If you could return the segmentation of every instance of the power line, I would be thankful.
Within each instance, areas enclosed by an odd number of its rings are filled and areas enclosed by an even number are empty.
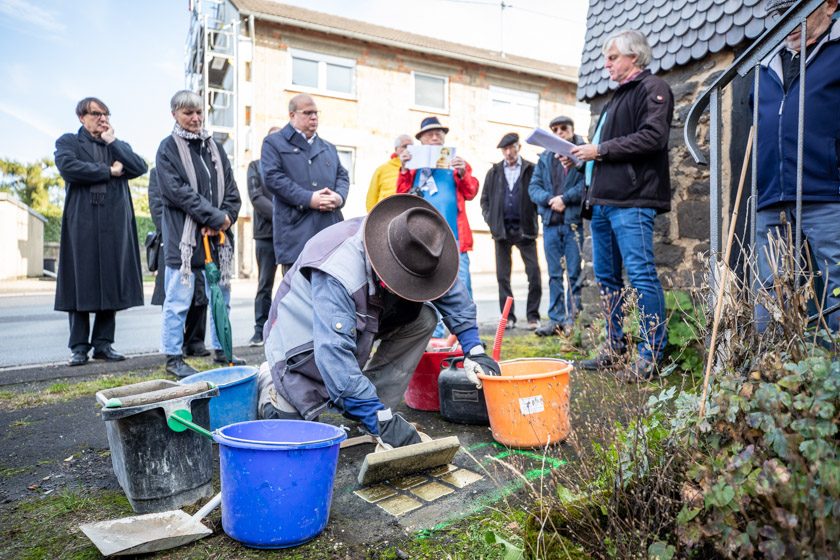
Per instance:
[[[566,21],[578,24],[584,24],[585,21],[571,18],[560,15],[549,13],[522,7],[514,4],[507,3],[503,0],[499,2],[492,1],[470,0],[439,0],[437,1],[453,3],[478,5],[497,8],[508,9],[512,9],[554,19]]]

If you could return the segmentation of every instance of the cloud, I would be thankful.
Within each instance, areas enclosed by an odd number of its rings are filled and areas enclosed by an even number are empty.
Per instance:
[[[36,27],[42,31],[54,33],[62,32],[65,30],[65,26],[58,18],[55,13],[34,5],[32,2],[26,2],[22,0],[0,0],[0,16],[11,19],[29,26]]]
[[[44,121],[39,117],[26,110],[0,101],[0,112],[9,116],[21,122],[31,128],[53,139],[57,138],[62,132],[60,128],[51,123]]]
[[[9,65],[6,73],[8,81],[6,85],[8,92],[13,92],[18,95],[30,93],[33,83],[32,84],[31,70],[29,66],[18,63],[13,63]]]

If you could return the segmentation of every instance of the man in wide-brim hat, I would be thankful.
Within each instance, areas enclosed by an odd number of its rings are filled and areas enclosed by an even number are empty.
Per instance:
[[[260,413],[263,417],[315,419],[330,405],[362,423],[366,431],[395,447],[420,442],[416,429],[390,409],[398,405],[434,329],[437,309],[450,331],[456,335],[466,356],[465,367],[475,383],[479,372],[498,375],[500,366],[486,354],[479,340],[475,306],[458,277],[458,246],[443,217],[427,201],[412,195],[396,195],[380,201],[366,218],[356,218],[331,226],[310,239],[277,291],[265,330],[265,347],[268,370],[261,375]],[[375,340],[380,341],[376,353],[369,359]]]

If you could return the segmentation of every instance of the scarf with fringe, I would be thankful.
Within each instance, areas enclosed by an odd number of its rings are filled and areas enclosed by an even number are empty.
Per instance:
[[[200,140],[209,150],[216,173],[217,179],[217,204],[221,206],[224,196],[224,190],[225,184],[221,158],[218,149],[209,132],[203,129],[198,133],[192,133],[182,128],[176,122],[172,134],[182,164],[186,171],[189,184],[194,191],[198,193],[198,185],[196,173],[189,149],[188,140]],[[181,265],[180,270],[182,282],[188,286],[192,275],[191,262],[196,241],[196,232],[197,226],[194,219],[186,213],[184,226],[179,244],[181,256]],[[221,274],[220,284],[224,286],[229,285],[232,276],[233,260],[233,252],[231,243],[227,243],[218,245],[219,266]]]

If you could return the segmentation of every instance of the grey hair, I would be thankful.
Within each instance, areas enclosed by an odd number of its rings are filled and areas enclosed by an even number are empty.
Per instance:
[[[170,102],[171,111],[174,112],[180,109],[203,109],[203,98],[197,94],[189,90],[180,90],[173,95]]]
[[[622,54],[628,56],[636,56],[635,66],[644,69],[650,64],[652,57],[652,53],[651,48],[644,34],[635,30],[620,30],[610,35],[603,44],[602,51],[605,54],[613,44],[617,50]]]
[[[410,135],[406,134],[399,134],[401,135],[397,136],[394,142],[394,146],[395,148],[399,148],[403,142],[404,139],[408,139],[413,145],[414,141],[414,140]]]

